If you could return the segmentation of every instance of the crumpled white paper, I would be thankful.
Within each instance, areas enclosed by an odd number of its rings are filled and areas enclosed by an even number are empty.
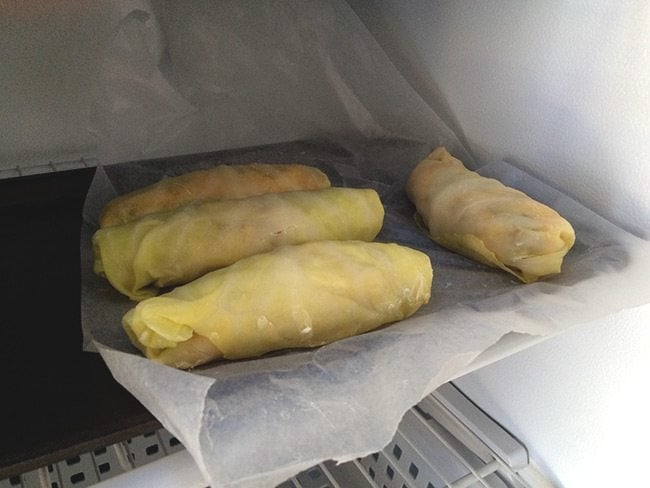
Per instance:
[[[617,228],[574,201],[510,165],[498,161],[481,167],[481,172],[523,190],[559,211],[574,225],[578,241],[565,260],[563,273],[546,281],[523,286],[504,273],[477,264],[434,245],[415,225],[412,206],[404,194],[404,182],[411,169],[435,146],[442,143],[471,167],[477,167],[442,121],[406,83],[345,2],[196,2],[155,2],[153,10],[137,9],[125,17],[108,49],[99,82],[94,128],[102,147],[102,160],[105,164],[227,149],[212,156],[200,155],[98,167],[85,204],[82,234],[82,320],[87,348],[99,350],[116,379],[137,397],[188,449],[211,486],[232,487],[272,486],[326,458],[344,461],[379,450],[390,441],[404,412],[441,384],[471,368],[472,362],[512,333],[549,337],[571,326],[650,301],[650,244]],[[131,346],[121,327],[121,317],[133,304],[92,273],[91,239],[101,207],[116,195],[177,173],[221,163],[253,162],[300,162],[325,170],[335,185],[376,188],[387,210],[379,240],[397,242],[428,252],[435,268],[432,301],[410,319],[361,336],[351,338],[314,350],[288,352],[250,361],[222,362],[186,373],[147,361]]]
[[[348,460],[380,449],[390,441],[404,412],[438,386],[468,369],[475,358],[510,333],[550,336],[576,324],[650,301],[650,288],[646,278],[650,270],[650,244],[621,230],[565,196],[506,163],[499,162],[487,165],[480,171],[523,190],[556,209],[574,224],[578,241],[565,260],[563,273],[546,281],[523,285],[501,271],[482,266],[435,245],[418,228],[403,188],[405,174],[431,149],[427,145],[401,140],[371,140],[341,145],[324,142],[299,142],[222,152],[214,155],[99,167],[87,199],[82,241],[83,269],[83,323],[88,341],[92,338],[116,379],[128,389],[188,448],[206,477],[214,486],[271,486],[325,459]],[[113,196],[159,178],[219,163],[237,164],[249,161],[300,161],[323,169],[335,185],[377,188],[387,213],[379,240],[401,243],[427,252],[434,264],[434,283],[431,301],[410,319],[361,336],[351,338],[314,350],[291,352],[248,361],[221,362],[185,373],[146,360],[131,346],[121,326],[121,315],[134,304],[111,288],[106,281],[92,274],[91,234],[96,228],[97,211]]]

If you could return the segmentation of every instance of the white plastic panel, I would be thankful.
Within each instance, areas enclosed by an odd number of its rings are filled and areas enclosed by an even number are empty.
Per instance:
[[[162,447],[156,432],[151,432],[132,438],[126,441],[125,446],[128,452],[130,462],[136,467],[142,466],[165,456],[165,453]]]
[[[53,2],[45,0],[18,0],[0,3],[0,55],[3,65],[0,75],[0,150],[0,169],[18,165],[30,166],[50,157],[75,158],[88,153],[94,146],[94,136],[88,131],[91,114],[90,108],[93,96],[93,80],[96,76],[101,51],[120,15],[119,2],[100,2],[91,4],[84,2]]]
[[[61,484],[61,488],[84,488],[96,484],[99,480],[93,458],[91,453],[86,453],[81,455],[72,457],[56,464]]]
[[[118,443],[102,448],[96,449],[91,453],[99,480],[104,480],[120,474],[133,468],[128,459],[128,453],[122,444]]]

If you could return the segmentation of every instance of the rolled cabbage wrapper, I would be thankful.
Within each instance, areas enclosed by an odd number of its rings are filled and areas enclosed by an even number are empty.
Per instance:
[[[426,254],[397,244],[354,241],[319,241],[293,246],[285,246],[241,260],[230,266],[207,274],[166,294],[142,301],[124,316],[123,325],[132,342],[150,359],[179,368],[187,369],[219,358],[236,359],[257,357],[268,352],[290,348],[306,348],[319,346],[350,336],[366,332],[385,324],[401,320],[415,313],[430,297],[433,275],[431,263]]]
[[[484,177],[465,168],[461,161],[451,156],[444,147],[438,147],[412,171],[407,181],[406,190],[431,238],[440,245],[487,265],[499,268],[515,276],[526,284],[550,275],[560,273],[563,259],[575,242],[575,233],[571,225],[554,210],[518,190],[506,186],[494,179]]]
[[[223,200],[241,198],[268,193],[329,188],[331,184],[327,176],[316,168],[298,164],[278,164],[251,163],[239,165],[220,165],[207,170],[199,170],[173,177],[165,178],[154,184],[120,196],[110,201],[104,208],[99,220],[100,227],[123,224],[147,214],[173,209],[192,202],[208,200]]]
[[[383,225],[384,209],[377,193],[373,189],[329,188],[320,190],[273,193],[234,200],[209,201],[188,205],[171,211],[151,214],[125,224],[101,228],[93,235],[94,272],[105,277],[119,291],[134,300],[141,300],[158,294],[160,288],[186,283],[210,271],[227,266],[245,257],[270,250],[281,245],[296,244],[318,240],[373,240]]]

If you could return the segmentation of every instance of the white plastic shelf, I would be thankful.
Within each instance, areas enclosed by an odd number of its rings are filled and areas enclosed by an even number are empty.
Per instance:
[[[39,174],[52,173],[69,170],[73,170],[98,166],[98,160],[93,157],[82,158],[62,161],[49,161],[46,163],[31,165],[18,165],[7,168],[0,168],[0,180],[4,179],[20,177]]]
[[[72,457],[27,473],[0,481],[0,488],[83,488],[97,485],[106,480],[113,479],[123,474],[132,472],[140,467],[184,449],[180,442],[164,429],[157,431],[151,432],[77,456]]]

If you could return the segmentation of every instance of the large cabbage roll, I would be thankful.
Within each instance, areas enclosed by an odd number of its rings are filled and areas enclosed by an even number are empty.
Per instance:
[[[283,245],[302,243],[317,240],[373,240],[382,227],[384,210],[378,195],[373,189],[330,188],[319,190],[273,193],[234,200],[208,201],[189,205],[170,211],[151,214],[125,224],[107,227],[98,230],[93,237],[95,257],[94,269],[97,274],[105,276],[116,289],[134,300],[140,300],[158,294],[160,288],[185,283],[215,269],[227,266],[242,258]]]
[[[401,320],[415,313],[430,297],[433,273],[429,257],[418,251],[395,244],[354,241],[320,241],[291,246],[285,246],[241,260],[230,266],[207,274],[166,294],[142,301],[124,316],[123,325],[133,343],[150,359],[179,368],[190,368],[219,358],[234,359],[256,357],[268,352],[282,349],[314,347],[374,329],[381,325]]]
[[[575,242],[575,234],[571,225],[554,210],[517,190],[506,186],[494,179],[484,177],[465,168],[461,161],[451,156],[444,147],[439,147],[417,165],[410,175],[406,185],[406,190],[431,238],[443,246],[487,265],[499,268],[510,273],[526,283],[560,272],[563,259]]]
[[[316,168],[298,164],[275,164],[251,163],[239,165],[220,165],[207,170],[199,170],[173,177],[165,178],[154,184],[120,196],[109,202],[104,208],[99,221],[101,227],[125,223],[146,214],[173,209],[192,202],[215,199],[232,199],[277,192],[319,189],[331,187],[327,176]]]

